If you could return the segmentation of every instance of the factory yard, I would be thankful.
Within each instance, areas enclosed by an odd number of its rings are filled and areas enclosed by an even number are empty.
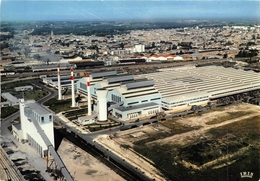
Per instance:
[[[260,128],[260,107],[251,104],[241,103],[241,104],[215,108],[211,110],[200,113],[189,115],[183,118],[175,118],[150,125],[124,131],[112,135],[100,136],[94,141],[98,142],[123,158],[145,172],[149,176],[158,180],[163,180],[160,173],[163,173],[167,178],[181,180],[189,178],[195,178],[194,175],[196,172],[196,179],[203,180],[222,180],[227,177],[226,165],[229,165],[229,170],[230,174],[239,179],[239,171],[244,169],[255,171],[256,178],[259,168],[259,144],[260,136],[259,132]],[[214,177],[214,174],[219,174],[219,177]],[[203,177],[206,173],[207,177]]]
[[[98,160],[89,154],[85,151],[76,146],[70,142],[66,140],[63,140],[58,150],[59,154],[75,181],[91,180],[96,181],[124,181],[124,179],[112,170],[110,169]]]
[[[15,181],[21,181],[19,175],[26,180],[44,180],[48,181],[55,180],[51,175],[51,173],[46,172],[46,160],[40,157],[38,153],[27,143],[23,143],[19,142],[10,135],[0,137],[0,140],[2,148],[0,150],[0,180],[6,180],[11,179]],[[75,181],[91,180],[96,181],[101,181],[105,180],[110,181],[124,181],[124,179],[112,170],[97,159],[86,152],[65,139],[64,139],[59,147],[58,152],[62,160],[68,169]],[[15,167],[12,166],[13,163],[17,167],[21,174],[19,172],[15,173]],[[8,155],[9,159],[14,162],[9,164],[9,161],[5,155]]]
[[[7,168],[3,174],[0,173],[0,180],[6,180],[10,179],[16,181],[21,181],[23,177],[25,181],[26,180],[38,180],[40,181],[45,180],[50,181],[48,180],[53,180],[49,173],[46,172],[46,161],[40,157],[38,153],[27,143],[23,143],[19,142],[10,135],[0,136],[1,148],[1,166]],[[8,160],[6,156],[8,156]]]

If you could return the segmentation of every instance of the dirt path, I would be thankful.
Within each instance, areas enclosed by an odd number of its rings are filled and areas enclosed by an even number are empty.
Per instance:
[[[160,181],[164,181],[165,179],[162,177],[161,176],[162,174],[152,165],[140,156],[136,154],[137,153],[130,149],[126,149],[122,147],[116,142],[114,140],[110,139],[108,135],[99,135],[95,140],[96,142],[109,149],[109,151],[111,151],[115,153],[120,157],[129,163],[130,163],[150,178],[153,179]]]
[[[254,113],[237,118],[229,120],[216,124],[211,125],[207,125],[206,122],[210,122],[213,118],[219,114],[226,114],[225,112],[219,111],[207,113],[204,115],[200,117],[187,118],[179,121],[186,125],[195,126],[199,125],[204,126],[200,129],[191,131],[185,133],[179,134],[169,137],[162,139],[158,139],[158,140],[147,143],[147,146],[150,146],[154,144],[166,144],[172,143],[181,145],[185,145],[195,141],[199,139],[203,139],[208,137],[209,135],[204,134],[210,129],[230,124],[231,123],[237,122],[241,120],[260,115],[260,107],[259,107],[252,105],[243,103],[243,104],[237,106],[237,107],[233,106],[229,106],[225,109],[231,112],[235,112],[245,110],[255,111],[255,113]]]

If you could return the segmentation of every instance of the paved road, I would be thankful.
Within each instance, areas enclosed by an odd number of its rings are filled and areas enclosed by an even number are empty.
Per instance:
[[[57,90],[55,90],[52,88],[46,86],[36,81],[33,82],[34,85],[46,90],[50,93],[49,94],[36,102],[39,102],[37,103],[41,104],[54,97],[57,96]]]

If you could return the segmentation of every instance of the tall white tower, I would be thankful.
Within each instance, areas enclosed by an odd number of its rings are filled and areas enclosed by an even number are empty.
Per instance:
[[[61,84],[60,71],[60,66],[59,63],[57,68],[58,76],[58,84],[57,82],[58,86],[58,100],[61,100],[62,95],[61,94]]]
[[[48,149],[48,145],[45,144],[45,138],[41,136],[37,130],[37,126],[38,128],[43,130],[50,143],[51,143],[53,147],[55,146],[54,139],[53,118],[53,114],[49,111],[44,108],[33,100],[24,101],[23,99],[20,99],[19,103],[20,107],[20,118],[21,128],[17,133],[17,137],[18,135],[20,141],[25,140],[27,140],[30,144],[42,157],[46,155],[46,153],[45,153]]]
[[[70,71],[71,71],[71,75],[70,80],[71,78],[71,89],[72,99],[72,103],[71,107],[75,107],[76,106],[75,103],[75,90],[74,85],[75,87],[74,82],[74,77],[73,68],[71,68]]]
[[[91,108],[91,99],[90,84],[90,74],[91,73],[87,72],[87,85],[88,99],[88,115],[90,116],[92,111]]]
[[[98,112],[99,110],[98,116],[98,120],[101,121],[107,121],[107,95],[108,91],[106,89],[102,88],[103,89],[97,89],[96,91],[98,102]]]

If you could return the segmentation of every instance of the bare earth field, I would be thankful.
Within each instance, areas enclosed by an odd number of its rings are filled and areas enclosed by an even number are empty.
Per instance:
[[[124,181],[124,179],[117,174],[112,170],[99,161],[95,158],[83,150],[64,139],[63,140],[58,150],[58,152],[61,158],[65,164],[75,181],[83,181],[87,180],[96,181]]]
[[[247,171],[254,172],[254,179],[259,179],[260,167],[260,106],[243,103],[242,104],[220,107],[200,113],[189,115],[183,118],[176,118],[158,123],[125,131],[119,132],[112,135],[97,137],[96,141],[119,155],[126,160],[145,172],[151,178],[158,180],[212,180],[241,180],[240,172]]]

